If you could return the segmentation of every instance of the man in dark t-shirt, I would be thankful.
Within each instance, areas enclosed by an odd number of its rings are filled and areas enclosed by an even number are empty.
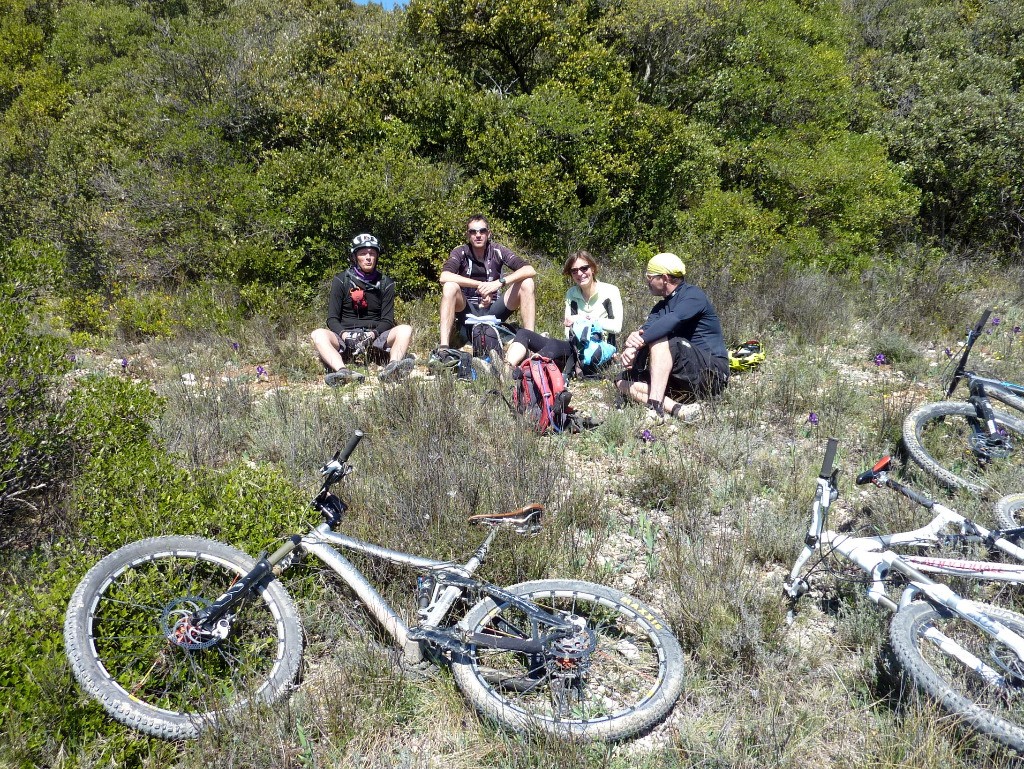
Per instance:
[[[345,363],[359,354],[365,354],[367,359],[384,364],[379,376],[384,382],[406,376],[414,366],[414,357],[407,354],[413,330],[409,325],[395,325],[394,314],[395,282],[376,269],[381,249],[378,239],[371,234],[359,234],[350,243],[350,265],[346,271],[335,276],[330,290],[327,327],[315,330],[311,335],[315,349],[329,372],[325,376],[326,383],[331,386],[362,379],[362,375],[347,369]]]
[[[616,385],[621,394],[646,405],[654,419],[661,419],[667,413],[675,417],[685,416],[683,403],[718,394],[727,384],[729,371],[728,356],[719,319],[713,305],[701,289],[685,281],[685,264],[676,254],[660,253],[648,262],[645,277],[650,293],[662,298],[654,307],[644,325],[627,338],[621,357],[625,370]]]
[[[448,347],[453,333],[464,326],[468,316],[487,318],[493,322],[505,321],[516,309],[520,311],[523,328],[533,330],[535,326],[535,296],[534,285],[535,269],[508,248],[491,241],[488,220],[480,214],[468,219],[466,243],[452,250],[441,271],[442,296],[440,310],[440,347]],[[506,268],[512,271],[503,277],[502,272]]]

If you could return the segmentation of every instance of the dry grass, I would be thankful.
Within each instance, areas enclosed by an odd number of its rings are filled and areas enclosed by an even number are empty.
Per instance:
[[[901,683],[885,656],[886,618],[841,577],[819,583],[819,600],[805,599],[795,625],[786,625],[781,585],[806,531],[814,479],[828,435],[841,437],[842,493],[836,520],[855,530],[923,523],[923,514],[895,497],[853,487],[853,475],[896,446],[902,417],[930,390],[937,350],[958,336],[936,332],[930,320],[887,328],[881,319],[899,317],[907,282],[920,271],[874,278],[859,295],[819,275],[781,271],[749,286],[719,285],[723,318],[738,337],[760,337],[770,356],[759,370],[737,376],[724,396],[696,426],[655,426],[651,443],[639,439],[643,425],[637,410],[613,411],[608,383],[580,385],[575,402],[606,420],[593,434],[540,438],[522,429],[484,383],[418,377],[398,385],[327,390],[314,367],[298,362],[268,386],[252,375],[259,359],[242,357],[233,370],[227,348],[203,357],[201,344],[184,340],[151,351],[154,385],[167,399],[158,434],[184,465],[216,467],[239,458],[280,468],[298,487],[313,488],[316,469],[357,426],[366,432],[346,494],[352,508],[346,531],[386,545],[441,557],[465,557],[481,536],[464,523],[468,515],[539,501],[549,506],[548,528],[534,539],[508,538],[480,574],[501,584],[551,575],[595,579],[628,589],[656,606],[674,627],[688,657],[687,690],[668,720],[638,742],[615,746],[570,746],[508,734],[472,714],[446,674],[428,681],[412,681],[392,665],[385,637],[328,574],[310,568],[294,576],[308,635],[305,680],[287,704],[177,749],[179,763],[212,767],[859,767],[1006,766],[1006,752],[969,734]],[[102,737],[80,739],[76,755],[53,756],[53,766],[98,766],[96,741],[135,739],[118,726]],[[366,565],[400,609],[409,610],[412,574]],[[962,313],[956,328],[974,318],[982,303],[999,302],[1004,317],[1024,321],[1018,297],[992,296],[946,309]],[[407,304],[416,313],[417,353],[428,350],[434,334],[429,305]],[[985,504],[964,496],[955,503],[987,523]],[[264,338],[261,355],[272,355],[262,331],[249,329],[240,339]],[[629,305],[650,303],[634,287],[625,292]],[[913,482],[933,494],[936,488],[914,473]],[[181,374],[194,373],[200,384],[183,385]],[[893,362],[874,366],[877,351]],[[310,355],[296,340],[296,356]],[[994,342],[980,356],[1002,349]],[[298,328],[285,338],[303,340]],[[947,295],[938,284],[932,298]]]

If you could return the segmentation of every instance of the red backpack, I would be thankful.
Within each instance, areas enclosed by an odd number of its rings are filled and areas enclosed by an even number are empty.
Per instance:
[[[573,421],[573,411],[569,404],[571,394],[566,388],[561,369],[549,358],[534,354],[523,361],[513,373],[514,382],[512,396],[514,408],[523,415],[535,430],[542,434],[551,429],[558,433],[568,429],[572,430]]]

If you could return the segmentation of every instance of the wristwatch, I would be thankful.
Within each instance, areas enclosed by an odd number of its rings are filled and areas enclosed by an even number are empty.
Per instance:
[[[506,278],[500,275],[498,279],[499,285],[504,286],[506,283]]]

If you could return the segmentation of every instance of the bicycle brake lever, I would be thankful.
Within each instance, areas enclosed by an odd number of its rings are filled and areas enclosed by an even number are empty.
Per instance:
[[[880,485],[884,484],[886,477],[886,473],[891,463],[891,456],[884,456],[876,462],[874,466],[869,470],[862,473],[856,478],[856,485],[863,485],[869,483]]]
[[[339,461],[337,456],[321,468],[320,473],[323,476],[327,476],[333,473],[342,473],[344,469],[344,465]]]

